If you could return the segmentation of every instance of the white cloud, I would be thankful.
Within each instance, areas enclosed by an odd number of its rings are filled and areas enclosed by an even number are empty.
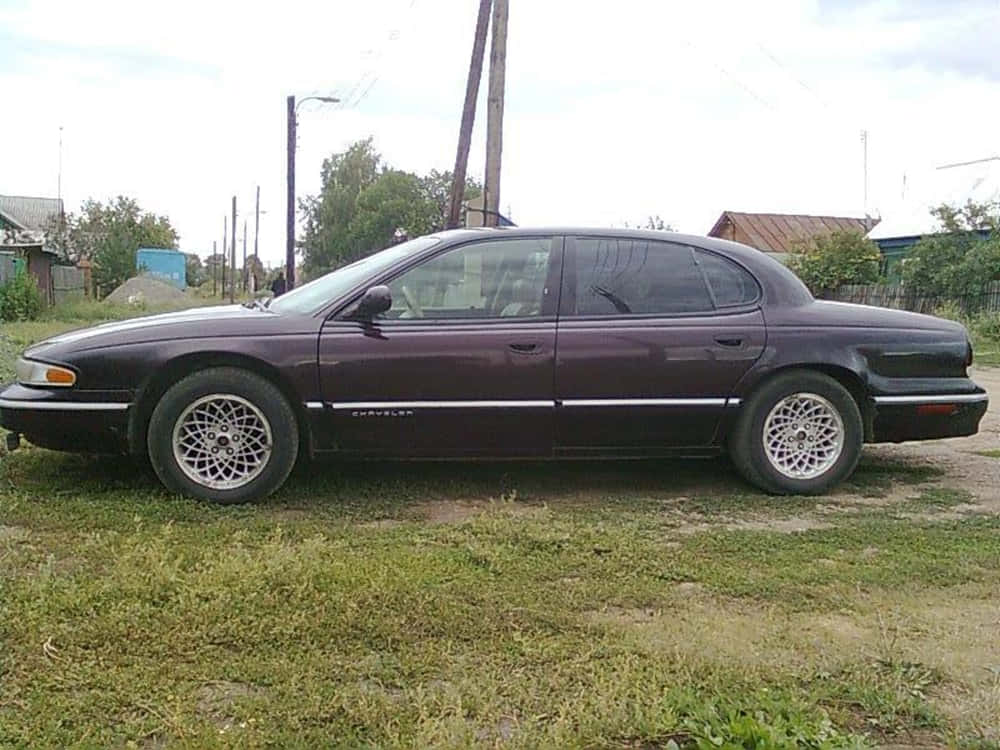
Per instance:
[[[995,4],[973,3],[913,13],[902,3],[745,2],[598,2],[512,0],[502,202],[520,223],[620,224],[657,213],[683,230],[705,232],[722,209],[858,214],[862,209],[861,128],[870,130],[870,207],[891,206],[905,172],[1000,151],[994,125],[1000,113],[996,79],[976,68],[976,56],[952,54],[964,29],[987,30],[997,19]],[[315,191],[323,157],[368,134],[394,166],[421,171],[452,166],[476,3],[465,0],[391,0],[264,3],[38,2],[0,9],[0,79],[5,105],[0,193],[54,194],[59,124],[64,125],[64,194],[71,208],[88,196],[134,195],[146,208],[171,215],[186,249],[209,253],[235,192],[243,210],[251,210],[255,184],[262,187],[261,253],[266,262],[280,262],[284,245],[285,95],[367,93],[354,108],[304,106],[300,114],[299,193]],[[482,174],[485,109],[481,102],[470,169]],[[944,32],[953,43],[946,56],[934,40]]]

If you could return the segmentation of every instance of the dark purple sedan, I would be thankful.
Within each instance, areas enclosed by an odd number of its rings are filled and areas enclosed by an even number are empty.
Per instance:
[[[27,349],[17,367],[17,383],[0,392],[0,424],[36,444],[52,449],[147,454],[163,483],[174,491],[223,503],[260,499],[283,484],[298,457],[475,458],[627,458],[728,453],[746,480],[771,493],[821,493],[852,474],[864,443],[974,435],[987,406],[987,394],[967,376],[973,353],[965,329],[958,323],[906,312],[814,300],[794,274],[761,252],[732,242],[659,232],[567,229],[454,230],[406,242],[339,269],[265,305],[204,308],[105,325],[59,336]]]

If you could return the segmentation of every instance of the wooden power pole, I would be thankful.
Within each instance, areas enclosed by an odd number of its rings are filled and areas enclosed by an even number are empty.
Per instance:
[[[294,95],[287,97],[287,129],[286,160],[287,164],[286,227],[286,267],[285,271],[287,290],[293,289],[295,285],[295,182],[296,130],[296,99]]]
[[[487,109],[487,136],[485,182],[484,225],[494,227],[498,225],[499,209],[504,99],[507,31],[508,21],[508,0],[494,0],[492,23],[492,36]]]
[[[243,263],[241,277],[242,285],[242,289],[244,293],[247,291],[247,227],[248,221],[245,217],[243,228]]]
[[[218,274],[219,270],[218,266],[217,245],[217,241],[213,240],[213,254],[212,258],[213,262],[212,270],[213,282],[213,297],[217,294]]]
[[[222,255],[221,284],[221,295],[223,299],[225,298],[226,282],[226,273],[228,238],[228,221],[224,214],[224,230],[221,257]]]
[[[230,274],[231,278],[230,291],[230,304],[234,303],[234,299],[236,283],[235,265],[236,255],[236,228],[237,206],[237,199],[235,195],[232,198],[232,218],[230,243],[231,253]]]
[[[460,222],[461,206],[464,198],[468,160],[482,70],[492,0],[480,0],[480,4],[473,45],[461,122],[458,145],[450,197],[446,228],[457,228]]]

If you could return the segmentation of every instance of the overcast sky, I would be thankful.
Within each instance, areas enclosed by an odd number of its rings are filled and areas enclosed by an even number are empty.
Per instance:
[[[904,173],[913,182],[940,164],[1000,155],[1000,32],[1000,0],[768,0],[757,2],[511,0],[501,206],[520,224],[619,225],[656,213],[682,231],[705,234],[722,210],[861,215],[864,210],[861,129],[869,132],[869,212],[887,214],[900,202]],[[236,193],[241,211],[252,211],[254,187],[262,186],[261,256],[268,265],[281,261],[284,246],[285,96],[323,94],[342,97],[346,105],[300,108],[298,194],[317,191],[321,159],[370,134],[389,165],[418,172],[452,168],[477,2],[473,0],[388,0],[252,3],[133,0],[0,0],[0,91],[4,95],[0,145],[0,194],[56,195],[59,127],[64,126],[62,190],[69,211],[87,197],[133,196],[147,209],[167,214],[180,233],[182,249],[208,255]],[[484,171],[485,76],[469,170],[479,178]]]

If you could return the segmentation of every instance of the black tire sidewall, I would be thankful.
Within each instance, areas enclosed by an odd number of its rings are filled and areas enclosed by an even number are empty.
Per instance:
[[[179,493],[221,504],[242,503],[262,498],[274,491],[284,482],[294,465],[298,451],[298,427],[295,415],[281,391],[269,381],[253,373],[236,368],[211,368],[191,374],[168,389],[156,405],[150,420],[147,437],[148,454],[155,471],[167,488]],[[271,455],[264,470],[248,484],[231,490],[212,489],[193,481],[182,471],[173,454],[173,432],[177,419],[193,401],[211,394],[230,394],[246,399],[262,412],[270,424],[272,435]]]
[[[826,491],[847,478],[854,470],[860,457],[863,440],[863,424],[858,406],[853,396],[843,385],[825,374],[808,371],[796,371],[781,375],[764,384],[747,402],[741,419],[744,423],[739,431],[750,470],[748,479],[769,491],[784,494],[818,494]],[[834,465],[820,476],[808,479],[795,479],[780,473],[767,458],[764,447],[763,428],[768,415],[777,403],[788,396],[799,392],[816,394],[829,401],[838,412],[844,427],[844,442],[842,451]]]

